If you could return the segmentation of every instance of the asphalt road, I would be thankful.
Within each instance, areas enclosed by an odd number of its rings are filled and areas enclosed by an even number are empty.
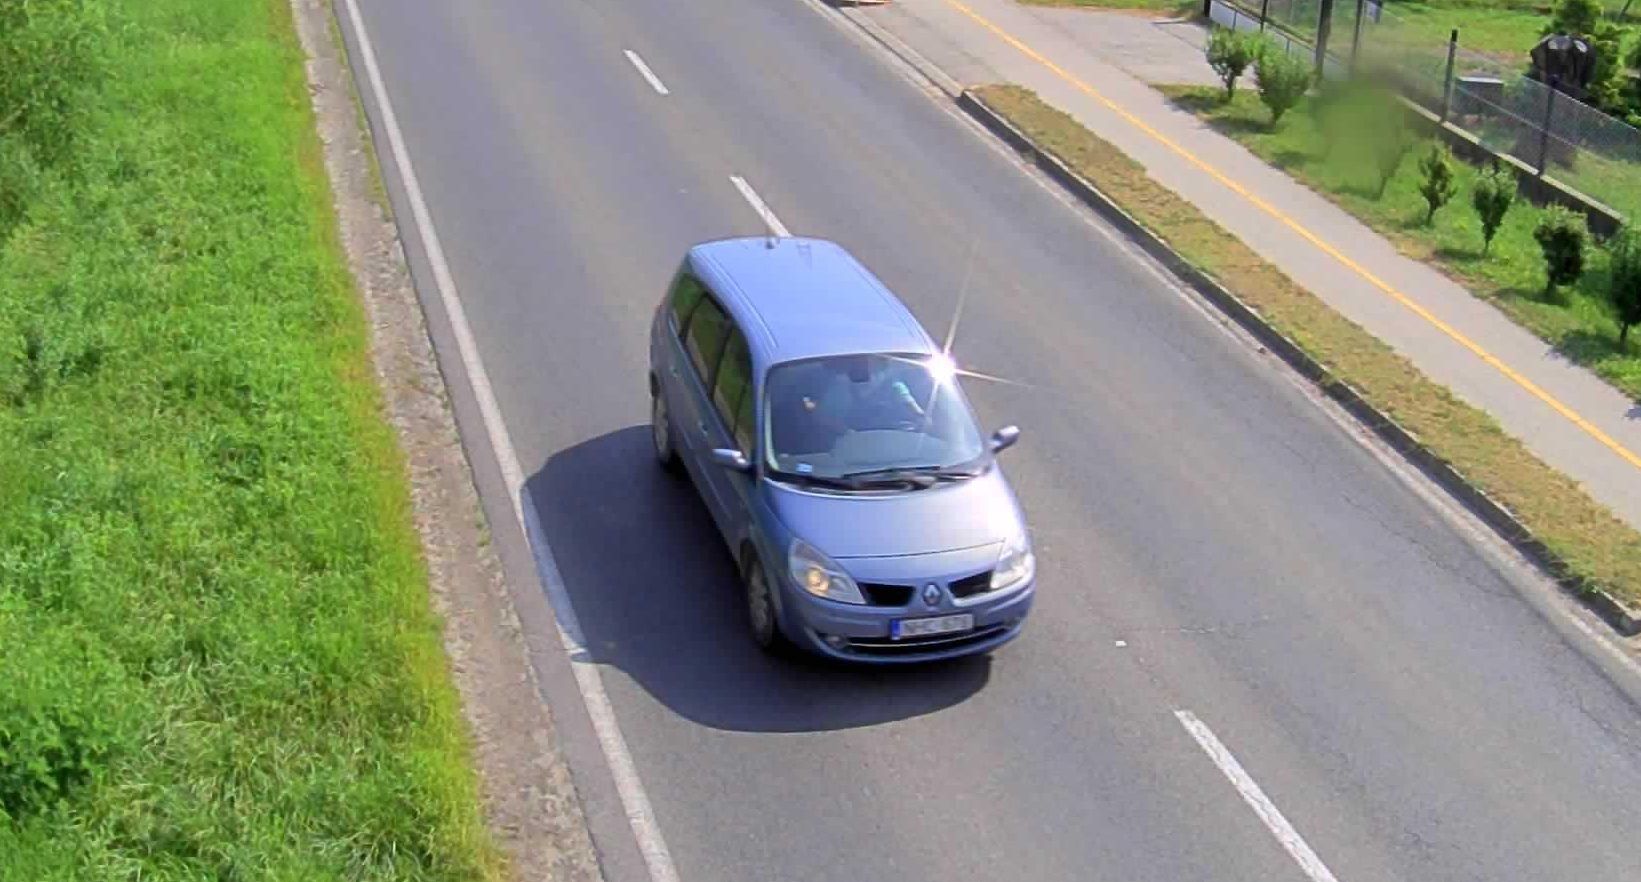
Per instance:
[[[1628,880],[1641,864],[1641,713],[1519,595],[1516,570],[1466,536],[1275,367],[1191,305],[1116,239],[1082,217],[862,43],[799,0],[478,0],[360,0],[383,73],[534,500],[682,882],[877,879],[1117,880],[1163,882],[1306,879],[1305,848],[1339,880]],[[927,670],[861,674],[765,661],[745,639],[732,568],[692,491],[656,471],[646,442],[645,329],[667,279],[689,243],[765,229],[729,178],[743,176],[792,231],[844,242],[940,334],[966,282],[970,296],[956,351],[964,364],[1030,385],[968,384],[985,422],[1025,428],[1005,464],[1032,521],[1041,562],[1039,603],[1024,638],[991,659]],[[1283,843],[1183,724],[1181,710],[1207,726],[1305,844]],[[623,53],[637,52],[670,93],[660,95]]]

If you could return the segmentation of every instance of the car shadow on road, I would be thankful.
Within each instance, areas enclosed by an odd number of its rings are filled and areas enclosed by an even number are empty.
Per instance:
[[[689,479],[668,477],[655,464],[646,425],[598,437],[556,454],[525,483],[582,628],[591,660],[619,669],[670,710],[705,727],[747,732],[802,732],[847,729],[921,716],[959,703],[983,688],[991,674],[989,658],[896,669],[856,669],[816,661],[771,659],[758,650],[748,637],[737,575],[733,561]]]

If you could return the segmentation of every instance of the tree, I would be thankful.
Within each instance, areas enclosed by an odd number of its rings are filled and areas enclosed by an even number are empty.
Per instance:
[[[1274,128],[1284,114],[1301,100],[1309,88],[1311,79],[1311,65],[1274,46],[1268,46],[1259,54],[1256,64],[1257,85],[1260,99],[1271,112],[1271,123]]]
[[[1595,54],[1595,66],[1586,90],[1589,103],[1608,111],[1617,111],[1622,103],[1622,74],[1625,64],[1622,47],[1626,34],[1626,29],[1606,19],[1601,0],[1559,0],[1553,8],[1551,20],[1542,31],[1544,35],[1563,34],[1584,39]]]
[[[1435,212],[1448,203],[1456,191],[1456,187],[1451,150],[1444,145],[1433,143],[1430,150],[1420,162],[1419,166],[1422,174],[1420,192],[1427,204],[1426,226],[1432,223]]]
[[[1384,119],[1382,126],[1372,138],[1373,150],[1379,175],[1378,187],[1375,195],[1376,199],[1382,198],[1388,184],[1412,146],[1412,141],[1400,116],[1393,114]]]
[[[1220,28],[1213,31],[1206,46],[1206,58],[1224,84],[1226,91],[1225,101],[1230,101],[1234,96],[1236,82],[1253,62],[1259,53],[1257,41],[1238,31]]]
[[[1627,29],[1603,20],[1587,38],[1596,56],[1596,63],[1588,88],[1588,102],[1608,112],[1620,111],[1623,102],[1622,87],[1624,64],[1622,46]]]
[[[1626,225],[1613,239],[1610,245],[1611,257],[1608,296],[1614,308],[1619,325],[1619,343],[1621,348],[1627,345],[1627,336],[1630,328],[1641,322],[1641,231]]]
[[[1600,0],[1560,0],[1553,6],[1551,20],[1544,29],[1544,35],[1557,34],[1565,34],[1574,36],[1593,35],[1604,16],[1604,10]]]
[[[1534,237],[1540,246],[1545,260],[1547,280],[1546,294],[1553,293],[1557,287],[1575,283],[1584,270],[1586,243],[1588,233],[1585,218],[1562,205],[1552,205],[1544,213],[1534,231]]]
[[[1496,158],[1489,168],[1479,174],[1472,193],[1472,204],[1481,223],[1484,240],[1483,254],[1487,255],[1491,243],[1515,199],[1517,188],[1515,175],[1501,166]]]

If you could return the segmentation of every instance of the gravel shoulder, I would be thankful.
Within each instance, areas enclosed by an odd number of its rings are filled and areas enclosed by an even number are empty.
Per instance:
[[[428,565],[433,600],[444,624],[444,643],[469,724],[489,827],[510,856],[515,877],[578,882],[603,878],[577,793],[557,743],[552,714],[542,699],[528,660],[524,638],[489,533],[397,232],[386,202],[328,0],[291,0],[307,62],[309,86],[348,260],[371,325],[372,357],[388,418],[397,433],[412,490],[415,520]]]

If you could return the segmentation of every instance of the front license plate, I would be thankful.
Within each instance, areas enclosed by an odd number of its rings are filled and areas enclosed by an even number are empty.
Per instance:
[[[902,639],[933,636],[962,632],[972,630],[974,626],[974,616],[966,613],[938,617],[896,620],[891,623],[891,639]]]

